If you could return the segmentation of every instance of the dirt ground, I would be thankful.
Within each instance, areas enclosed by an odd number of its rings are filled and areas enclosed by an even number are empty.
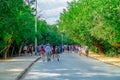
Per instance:
[[[89,57],[91,57],[100,61],[113,65],[120,67],[120,57],[108,57],[102,54],[100,54],[89,52]]]

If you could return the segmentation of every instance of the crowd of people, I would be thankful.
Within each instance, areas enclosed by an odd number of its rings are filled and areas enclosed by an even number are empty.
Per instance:
[[[47,45],[40,44],[39,46],[38,44],[37,51],[37,55],[40,55],[43,62],[47,61],[51,61],[52,59],[52,61],[57,60],[58,62],[60,58],[60,54],[65,51],[67,53],[74,53],[72,52],[77,53],[80,55],[83,53],[85,53],[85,54],[88,58],[89,52],[88,46],[73,45],[63,45],[65,46],[59,45],[55,45],[45,44]],[[30,54],[28,55],[33,55],[34,53],[34,49],[33,45],[28,45],[30,46],[25,45],[23,48],[24,52],[25,55]]]
[[[24,45],[23,50],[24,55],[29,55],[27,54],[32,55],[33,55],[33,53],[34,47],[32,45],[26,46],[28,45]]]
[[[48,61],[55,60],[55,58],[58,62],[60,58],[60,55],[63,51],[63,47],[60,45],[55,45],[45,44],[47,45],[40,44],[37,48],[37,55],[40,55],[42,59],[43,62]],[[27,54],[31,55],[35,54],[32,52],[34,51],[34,47],[31,45],[27,47],[26,44],[23,49],[24,50],[24,54],[27,55]]]
[[[64,50],[68,52],[66,53],[78,53],[79,55],[84,54],[88,57],[89,53],[89,49],[88,46],[75,45],[64,45]]]

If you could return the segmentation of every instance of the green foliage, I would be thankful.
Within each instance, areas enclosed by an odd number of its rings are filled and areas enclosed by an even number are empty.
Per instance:
[[[23,0],[0,0],[0,32],[1,30],[0,37],[0,50],[1,50],[5,49],[8,45],[17,45],[18,47],[24,42],[28,44],[34,43],[35,39],[36,36],[38,40],[38,44],[44,43],[57,44],[61,44],[61,35],[57,30],[56,25],[49,25],[43,20],[39,20],[38,18],[37,23],[37,33],[35,33],[35,15],[34,15],[31,13],[37,9],[34,9],[34,10],[29,7],[34,4],[35,0],[31,0],[28,2],[28,6]],[[0,56],[4,54],[5,53],[1,53]],[[10,55],[13,53],[9,53]],[[12,47],[14,46],[10,46]],[[16,48],[15,50],[17,50]],[[12,51],[11,49],[10,51]],[[66,39],[67,41],[67,38]]]
[[[120,26],[119,28],[120,22],[120,1],[118,0],[83,0],[75,0],[72,2],[67,4],[69,4],[68,10],[64,10],[60,17],[59,24],[60,28],[58,29],[60,30],[64,29],[66,34],[70,37],[76,42],[83,45],[88,45],[92,50],[97,48],[98,52],[102,52],[107,54],[107,56],[110,52],[110,56],[117,54],[118,50],[114,45],[119,42],[120,42]]]

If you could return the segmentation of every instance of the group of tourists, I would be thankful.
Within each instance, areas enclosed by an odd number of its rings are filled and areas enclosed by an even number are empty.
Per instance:
[[[35,52],[35,53],[40,55],[43,61],[43,62],[47,60],[48,61],[55,60],[56,58],[58,62],[59,61],[60,55],[59,54],[63,52],[63,48],[62,45],[55,45],[45,44],[47,45],[40,44],[37,48],[37,52]],[[34,53],[33,52],[35,48],[31,45],[27,46],[26,44],[23,48],[24,54],[26,55],[30,54],[28,55],[33,55]]]
[[[23,48],[23,51],[24,55],[29,55],[27,54],[32,55],[33,55],[33,50],[34,48],[31,43],[28,47],[26,44]]]
[[[64,45],[64,50],[65,50],[69,53],[78,53],[79,55],[84,54],[88,57],[89,53],[89,49],[88,46],[75,45]]]
[[[59,61],[60,55],[60,53],[64,52],[63,51],[63,47],[60,45],[55,45],[45,44],[47,45],[40,44],[37,48],[37,54],[41,56],[43,62],[48,61],[52,61],[50,60],[54,61],[56,58],[58,62]],[[24,54],[26,55],[30,54],[28,55],[33,55],[34,53],[33,54],[34,48],[32,45],[27,46],[26,44],[23,48]]]
[[[88,58],[89,53],[89,49],[88,46],[78,46],[78,53],[81,57],[81,53],[82,55],[84,53]]]
[[[38,46],[38,51],[41,56],[41,57],[44,63],[45,60],[50,61],[52,60],[53,62],[56,58],[58,62],[60,57],[60,53],[62,53],[63,49],[62,51],[62,46],[60,45],[49,45],[51,44],[43,45],[44,44]]]
[[[84,54],[88,57],[89,52],[88,47],[88,46],[73,45],[63,45],[65,46],[59,45],[55,45],[45,44],[47,45],[40,44],[39,46],[38,44],[37,50],[37,54],[39,54],[40,55],[43,62],[48,61],[52,61],[57,60],[58,62],[60,58],[60,54],[65,51],[65,52],[70,53],[74,53],[72,52],[77,53],[80,55],[83,53],[86,53]],[[28,45],[30,46],[25,45],[23,48],[24,54],[27,55],[25,54],[33,55],[34,53],[33,52],[35,48],[34,49],[33,45]]]
[[[47,61],[49,61],[53,60],[53,62],[56,58],[58,62],[59,61],[60,55],[61,52],[62,54],[63,50],[63,49],[61,45],[52,45],[49,44],[45,45],[39,45],[38,48],[39,53],[41,56],[44,63],[45,59],[46,56]]]

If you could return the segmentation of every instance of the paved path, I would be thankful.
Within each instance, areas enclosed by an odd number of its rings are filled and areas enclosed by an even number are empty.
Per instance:
[[[23,80],[120,80],[120,68],[118,67],[112,66],[114,65],[109,65],[99,61],[91,59],[92,58],[88,58],[84,56],[79,56],[76,54],[65,54],[65,53],[61,55],[61,57],[60,62],[56,61],[48,62],[43,62],[40,60],[33,65],[29,72],[26,75]]]
[[[22,72],[24,72],[24,70],[28,68],[28,66],[32,63],[37,59],[40,57],[38,56],[23,56],[19,57],[16,57],[16,58],[3,61],[4,60],[0,61],[0,80],[16,80],[19,75],[21,75]]]

